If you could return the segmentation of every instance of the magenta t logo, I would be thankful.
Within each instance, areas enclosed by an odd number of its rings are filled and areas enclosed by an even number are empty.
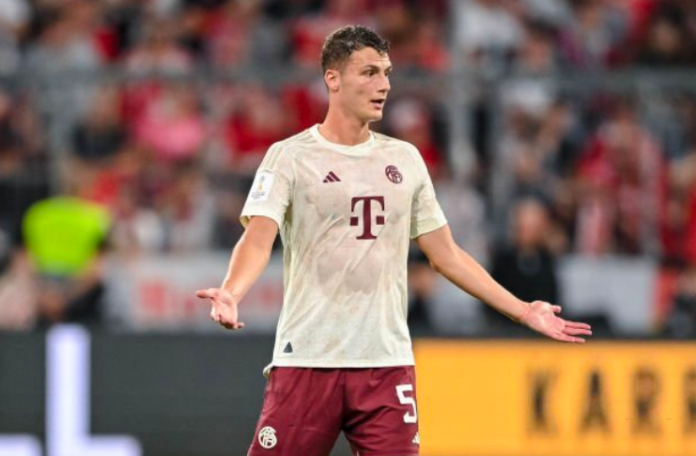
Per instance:
[[[363,203],[362,211],[363,231],[361,235],[357,237],[357,239],[366,240],[376,239],[376,236],[373,235],[371,231],[372,223],[372,202],[375,201],[381,206],[381,210],[385,210],[384,200],[384,196],[371,196],[367,197],[355,197],[351,199],[351,212],[356,211],[356,206],[359,201]],[[350,226],[358,226],[360,223],[360,216],[358,215],[350,218]],[[375,217],[375,225],[385,225],[385,218],[382,214]]]

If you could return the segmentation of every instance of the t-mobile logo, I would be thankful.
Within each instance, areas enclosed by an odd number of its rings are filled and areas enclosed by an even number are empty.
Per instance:
[[[363,231],[361,235],[357,237],[357,239],[366,240],[376,239],[376,236],[372,234],[372,202],[374,201],[378,203],[382,211],[385,209],[384,196],[369,196],[367,197],[355,197],[351,199],[351,212],[355,212],[359,202],[362,202],[362,209]],[[350,226],[358,226],[360,223],[360,215],[350,217]],[[377,225],[385,225],[385,219],[384,215],[376,215],[374,223]]]

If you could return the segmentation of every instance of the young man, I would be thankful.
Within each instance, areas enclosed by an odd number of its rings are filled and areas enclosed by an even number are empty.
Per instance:
[[[229,269],[221,287],[197,291],[198,296],[212,301],[211,318],[228,329],[241,329],[244,325],[238,318],[238,304],[264,269],[270,257],[273,241],[279,231],[284,245],[285,296],[278,327],[263,408],[249,456],[327,456],[342,430],[357,456],[418,456],[419,444],[413,355],[407,324],[407,257],[410,237],[414,239],[434,268],[453,283],[513,319],[549,337],[566,342],[584,342],[580,336],[591,334],[589,325],[565,321],[555,315],[561,308],[542,302],[523,303],[500,286],[468,255],[454,243],[421,156],[411,144],[369,131],[369,123],[380,120],[390,88],[389,44],[370,29],[350,25],[328,35],[322,50],[322,64],[330,105],[324,122],[271,147],[261,164],[241,216],[246,231],[232,253]]]

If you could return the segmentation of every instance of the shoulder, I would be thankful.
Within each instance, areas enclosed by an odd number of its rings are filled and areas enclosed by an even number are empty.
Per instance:
[[[379,133],[374,133],[376,146],[386,151],[392,152],[399,152],[406,156],[410,160],[419,168],[426,169],[424,161],[417,147],[408,142]]]
[[[306,147],[311,144],[314,144],[316,141],[312,135],[310,129],[306,129],[288,138],[283,140],[276,143],[271,147],[281,148],[287,151],[293,152]]]
[[[412,144],[408,142],[383,134],[374,132],[375,141],[375,145],[382,148],[395,149],[400,150],[416,158],[416,157],[420,158],[420,153],[416,147]]]
[[[285,139],[272,144],[266,153],[265,162],[266,160],[266,166],[272,167],[280,161],[292,160],[298,151],[302,150],[313,141],[312,137],[308,129],[303,131],[286,139]]]

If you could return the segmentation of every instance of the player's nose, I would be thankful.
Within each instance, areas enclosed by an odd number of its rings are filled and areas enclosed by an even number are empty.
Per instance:
[[[380,92],[386,95],[390,90],[391,88],[389,78],[388,76],[384,76],[382,79],[382,83],[381,87]]]

